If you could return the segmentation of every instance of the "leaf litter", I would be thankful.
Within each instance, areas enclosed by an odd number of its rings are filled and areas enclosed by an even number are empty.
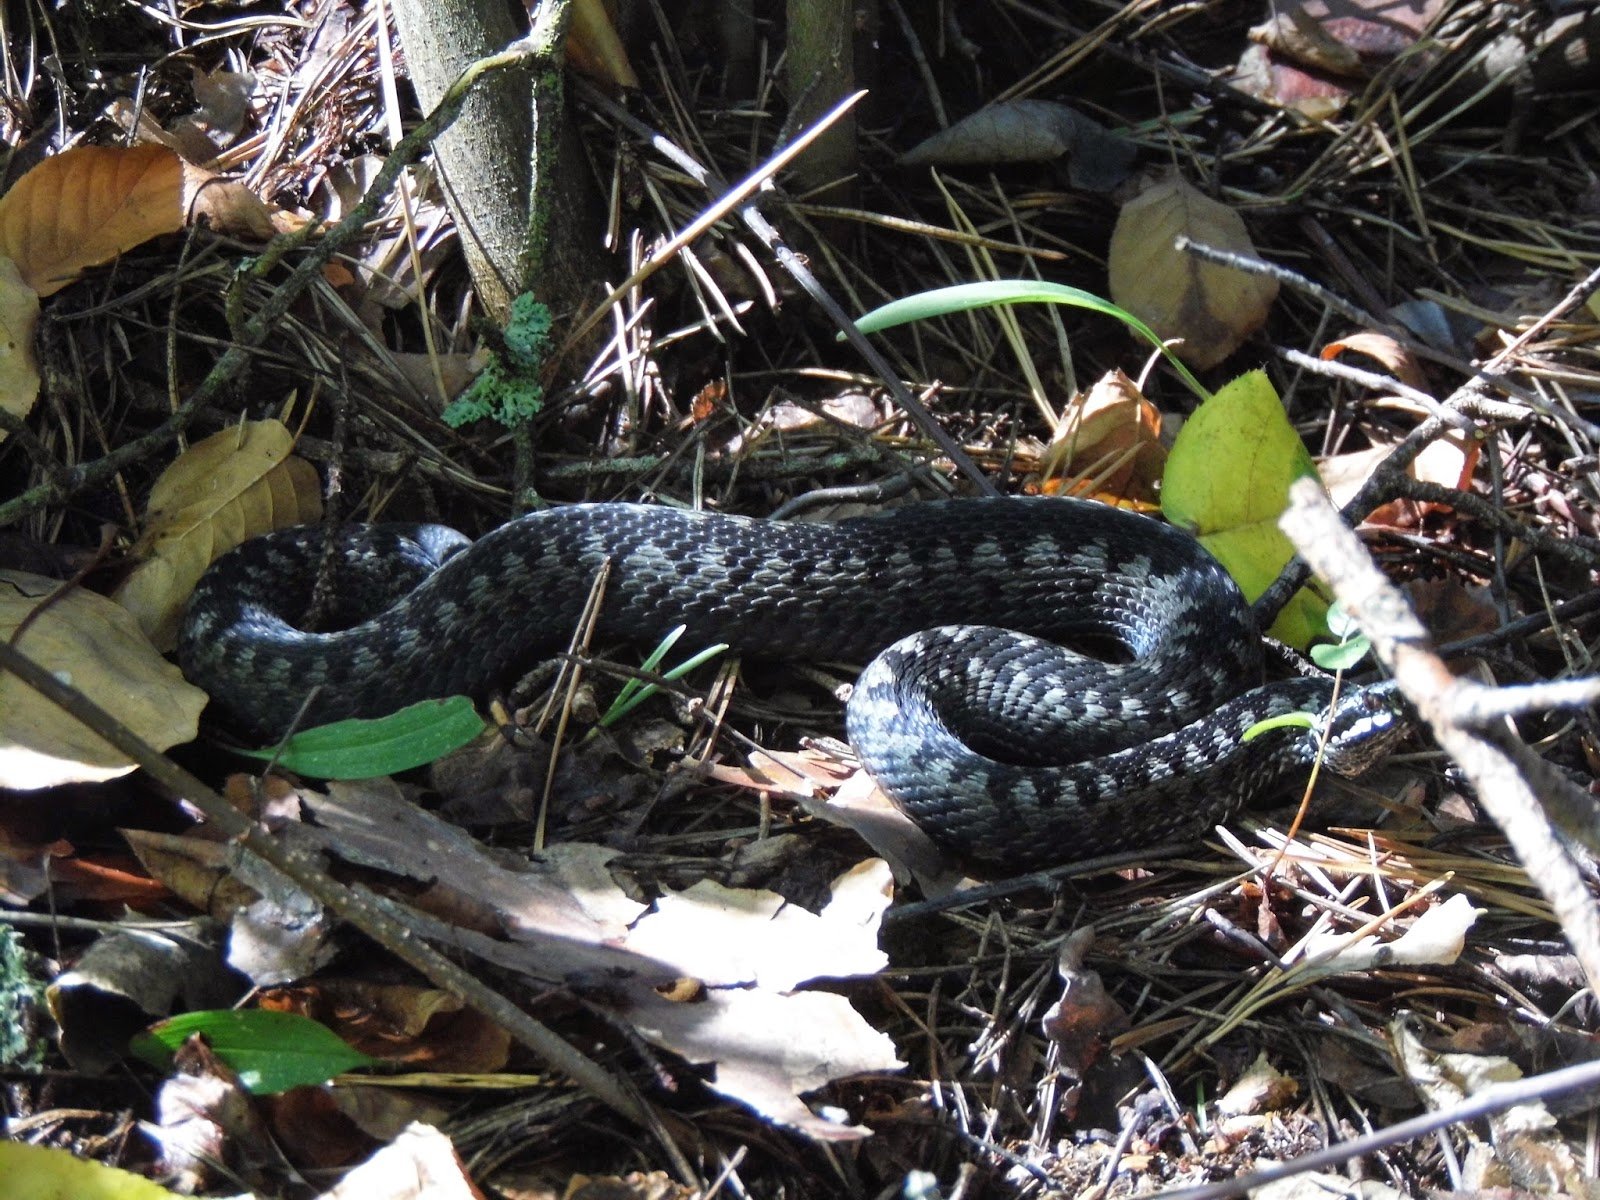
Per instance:
[[[1151,1191],[1165,1182],[1231,1175],[1413,1111],[1433,1054],[1512,1058],[1524,1071],[1589,1048],[1594,1017],[1550,913],[1452,773],[1417,760],[1362,790],[1366,817],[1284,842],[1271,814],[1195,854],[897,918],[885,914],[889,968],[842,990],[912,1068],[838,1080],[810,1099],[818,1137],[872,1127],[845,1155],[775,1138],[739,1109],[694,1111],[703,1185],[768,1194],[879,1194],[917,1177],[968,1190]],[[1304,271],[1366,309],[1343,329],[1428,320],[1428,379],[1442,391],[1505,351],[1489,393],[1518,407],[1479,427],[1495,468],[1475,467],[1467,499],[1495,498],[1492,514],[1451,500],[1448,467],[1411,477],[1415,523],[1371,535],[1393,565],[1425,584],[1472,582],[1491,596],[1469,627],[1556,612],[1556,633],[1534,629],[1479,667],[1516,679],[1587,668],[1594,636],[1565,606],[1592,589],[1591,565],[1561,556],[1598,532],[1590,492],[1593,313],[1582,307],[1539,325],[1589,264],[1593,189],[1582,183],[1583,89],[1542,95],[1536,122],[1475,75],[1475,49],[1517,32],[1494,12],[1433,30],[1429,55],[1360,80],[1350,101],[1305,121],[1291,98],[1266,111],[1240,102],[1222,78],[1245,44],[1245,24],[1193,6],[1127,6],[1087,32],[1066,5],[982,8],[916,43],[945,95],[925,97],[917,71],[890,88],[889,146],[849,214],[768,207],[785,231],[842,218],[807,247],[856,312],[929,287],[1040,273],[1104,295],[1103,257],[1121,197],[1091,199],[1049,168],[960,166],[889,173],[891,153],[946,124],[941,111],[981,112],[1001,78],[1028,101],[1066,89],[1241,223],[1262,256]],[[799,295],[729,221],[627,298],[596,360],[552,370],[551,415],[538,429],[539,485],[554,497],[653,495],[762,512],[807,487],[865,488],[868,505],[941,460],[851,358],[830,358]],[[511,482],[498,446],[452,438],[435,418],[462,383],[473,339],[440,194],[421,178],[410,214],[386,200],[368,241],[288,314],[240,392],[198,417],[203,434],[288,408],[300,452],[345,485],[361,516],[442,512],[475,531],[504,517]],[[470,887],[407,881],[438,936],[512,958],[526,1002],[573,1039],[637,1045],[631,1026],[589,1027],[606,976],[551,986],[513,933],[515,916],[562,961],[594,964],[574,947],[627,938],[648,904],[685,897],[691,930],[727,897],[699,885],[746,864],[738,892],[794,895],[731,905],[749,931],[776,929],[790,906],[820,921],[831,882],[862,855],[850,834],[823,828],[789,802],[800,791],[819,813],[864,781],[810,762],[786,785],[724,735],[715,752],[696,740],[685,757],[725,773],[662,780],[635,765],[625,786],[602,768],[558,814],[557,833],[603,847],[561,894],[484,905]],[[880,340],[966,450],[1004,487],[1030,487],[1084,381],[1122,367],[1166,423],[1193,406],[1115,327],[1019,311],[1007,333],[985,314],[926,324]],[[207,366],[235,257],[176,269],[171,239],[57,292],[74,317],[49,329],[74,386],[53,396],[70,465],[147,431]],[[188,89],[197,48],[234,42],[258,79],[241,138],[220,140],[260,194],[324,216],[342,211],[388,117],[377,45],[360,13],[334,7],[307,29],[228,29],[170,56]],[[569,1092],[484,1103],[491,1119],[455,1126],[464,1153],[534,1145],[576,1177],[601,1162],[625,1171],[664,1151]],[[1398,941],[1454,893],[1483,908],[1454,967],[1379,966],[1251,1000],[1274,958],[1315,931]],[[681,70],[687,30],[663,26],[645,85],[681,141],[736,179],[778,138],[783,115],[726,102],[711,76]],[[598,104],[580,118],[610,179],[615,246],[658,246],[707,209],[708,195]],[[1401,445],[1425,420],[1362,385],[1281,371],[1282,403],[1306,444],[1322,454]],[[702,1071],[750,1067],[740,1087],[798,1122],[796,1092],[816,1076],[736,1049],[762,1019],[741,1014],[674,1034]],[[1463,1167],[1430,1141],[1373,1154],[1365,1169],[1414,1189],[1509,1185],[1498,1154],[1459,1128],[1447,1136]],[[1081,1079],[1063,1079],[1041,1021],[1085,977],[1059,975],[1068,927],[1093,924],[1094,938],[1072,970],[1093,973],[1132,1023],[1079,1021]],[[1210,387],[1291,347],[1314,350],[1328,310],[1323,300],[1285,287]],[[166,452],[46,513],[64,540],[95,543],[84,522],[111,516],[129,529]],[[743,683],[726,720],[779,752],[831,720]],[[300,915],[262,880],[251,971],[319,973],[327,928],[306,936],[307,957],[268,952]],[[674,1112],[705,1104],[675,1057],[624,1052],[606,1061]],[[871,418],[745,434],[755,410],[782,396],[819,410],[842,393],[867,394]],[[1265,1110],[1218,1119],[1207,1098],[1252,1075],[1265,1047],[1269,1068],[1303,1087],[1263,1086]],[[1595,772],[1592,729],[1540,722],[1541,751],[1571,771]],[[142,100],[162,118],[218,108],[156,70]],[[24,830],[8,804],[0,828],[32,865],[60,830]],[[644,996],[638,1012],[692,1019],[696,990]],[[8,448],[22,487],[46,484],[55,464]],[[1411,1014],[1424,1051],[1396,1056],[1389,1018]],[[238,299],[247,312],[271,292],[270,280],[244,279]],[[758,975],[753,935],[724,975]],[[328,420],[330,385],[353,419],[348,436]],[[385,884],[391,837],[360,872]],[[770,994],[755,983],[708,989],[724,999]],[[536,801],[541,770],[508,788]],[[700,736],[699,718],[683,700],[674,718]],[[796,994],[839,998],[832,982]],[[291,838],[279,809],[259,815]],[[540,933],[544,917],[576,938]],[[571,897],[607,898],[596,914]]]
[[[812,913],[769,891],[729,888],[706,879],[645,904],[626,895],[609,870],[619,851],[585,843],[554,844],[534,860],[490,851],[457,827],[434,818],[387,782],[331,785],[327,794],[298,793],[312,825],[298,827],[323,855],[425,887],[412,903],[416,929],[539,984],[570,987],[653,1043],[707,1070],[710,1087],[780,1122],[830,1140],[863,1136],[866,1130],[819,1117],[798,1098],[836,1079],[900,1068],[892,1042],[868,1024],[843,995],[802,989],[809,982],[871,977],[888,962],[877,944],[878,924],[892,896],[886,865],[869,859],[833,882],[829,903]]]

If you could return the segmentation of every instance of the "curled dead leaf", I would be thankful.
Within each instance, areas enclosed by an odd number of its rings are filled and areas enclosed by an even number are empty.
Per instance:
[[[243,184],[198,166],[184,162],[182,169],[183,211],[188,225],[203,217],[212,229],[248,241],[266,241],[280,232],[290,231],[304,224],[303,220],[287,213],[270,208]]]
[[[1466,488],[1470,483],[1481,452],[1481,444],[1468,435],[1452,432],[1430,443],[1407,465],[1406,474],[1415,479],[1455,489]],[[1324,483],[1336,504],[1347,504],[1393,451],[1393,446],[1378,446],[1323,459],[1319,466]],[[1374,527],[1415,528],[1428,513],[1442,511],[1448,506],[1402,498],[1380,506],[1365,517],[1363,524]]]
[[[1136,154],[1135,146],[1072,108],[1054,101],[1022,99],[987,106],[922,141],[901,157],[901,166],[989,164],[1007,162],[1041,162],[1066,157],[1069,179],[1074,186],[1094,191],[1107,191],[1124,181]]]
[[[1041,458],[1042,489],[1048,493],[1091,497],[1115,504],[1129,502],[1154,506],[1157,500],[1157,487],[1167,455],[1160,441],[1161,415],[1126,374],[1118,369],[1107,374],[1073,402]]]
[[[1347,352],[1362,354],[1379,362],[1397,379],[1408,386],[1424,392],[1429,391],[1429,384],[1415,355],[1391,335],[1371,330],[1364,330],[1328,343],[1319,354],[1324,361],[1337,358]]]

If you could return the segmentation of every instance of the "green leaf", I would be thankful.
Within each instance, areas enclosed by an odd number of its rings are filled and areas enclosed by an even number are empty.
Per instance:
[[[1284,413],[1282,403],[1264,372],[1254,371],[1230,381],[1192,415],[1177,435],[1162,481],[1162,509],[1169,522],[1195,533],[1253,601],[1274,581],[1294,552],[1292,545],[1276,525],[1286,506],[1288,486],[1297,478],[1316,475],[1316,466]],[[1302,649],[1324,631],[1327,602],[1309,587],[1296,594],[1269,631],[1282,641]]]
[[[1355,620],[1340,603],[1336,602],[1330,606],[1326,615],[1327,632],[1337,640],[1336,644],[1321,644],[1311,647],[1309,654],[1314,662],[1326,670],[1350,670],[1359,664],[1371,650],[1371,641],[1361,631]]]
[[[347,780],[383,776],[430,763],[477,737],[486,726],[469,697],[455,696],[419,702],[382,718],[345,720],[303,731],[288,740],[281,754],[272,749],[238,751],[249,757],[274,761],[286,770],[314,778]]]
[[[297,1086],[318,1085],[348,1070],[378,1065],[380,1061],[356,1050],[322,1024],[297,1014],[254,1009],[250,1010],[212,1010],[187,1013],[156,1024],[133,1040],[132,1048],[139,1057],[161,1067],[191,1035],[202,1035],[219,1058],[239,1075],[241,1083],[254,1094],[275,1094]]]
[[[1358,624],[1341,602],[1335,601],[1329,608],[1327,616],[1327,629],[1332,636],[1342,642],[1351,640],[1362,635]]]
[[[1362,634],[1338,643],[1313,645],[1309,651],[1309,656],[1319,666],[1328,671],[1348,671],[1358,666],[1371,650],[1371,642]]]
[[[877,308],[857,320],[856,327],[863,333],[871,333],[903,324],[996,305],[1024,303],[1052,303],[1085,309],[1120,320],[1160,351],[1195,394],[1204,400],[1209,394],[1192,373],[1163,343],[1161,338],[1139,318],[1109,301],[1084,290],[1064,285],[1025,280],[995,280],[956,285],[908,296]]]

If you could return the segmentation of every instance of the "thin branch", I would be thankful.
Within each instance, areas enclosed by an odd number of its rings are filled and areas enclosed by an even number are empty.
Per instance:
[[[1507,1083],[1490,1085],[1468,1100],[1436,1112],[1427,1113],[1350,1140],[1341,1142],[1256,1172],[1197,1187],[1174,1189],[1153,1194],[1150,1200],[1225,1200],[1281,1179],[1333,1167],[1398,1144],[1421,1138],[1454,1124],[1481,1119],[1523,1104],[1600,1086],[1600,1062],[1590,1062]]]
[[[1376,654],[1445,750],[1474,784],[1478,801],[1504,833],[1532,882],[1548,900],[1595,994],[1600,994],[1600,913],[1589,895],[1583,871],[1551,828],[1551,817],[1561,822],[1564,835],[1595,844],[1595,806],[1590,798],[1549,768],[1537,771],[1537,794],[1524,770],[1536,757],[1508,733],[1477,731],[1462,720],[1480,711],[1479,693],[1493,691],[1453,675],[1429,646],[1428,634],[1401,593],[1379,570],[1353,531],[1346,526],[1315,480],[1301,479],[1290,488],[1290,506],[1279,523],[1304,558],[1327,583],[1372,643]]]

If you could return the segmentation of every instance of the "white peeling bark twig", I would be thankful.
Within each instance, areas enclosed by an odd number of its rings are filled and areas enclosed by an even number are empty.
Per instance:
[[[1376,654],[1436,738],[1476,788],[1478,801],[1500,827],[1536,887],[1550,904],[1594,992],[1600,996],[1600,913],[1588,892],[1580,868],[1555,831],[1553,822],[1566,836],[1594,848],[1600,841],[1595,802],[1526,746],[1496,718],[1546,707],[1593,704],[1600,684],[1591,679],[1513,690],[1491,688],[1453,676],[1430,646],[1427,633],[1399,590],[1384,576],[1315,481],[1303,478],[1290,488],[1290,506],[1279,522],[1302,556],[1326,582],[1372,643]]]

